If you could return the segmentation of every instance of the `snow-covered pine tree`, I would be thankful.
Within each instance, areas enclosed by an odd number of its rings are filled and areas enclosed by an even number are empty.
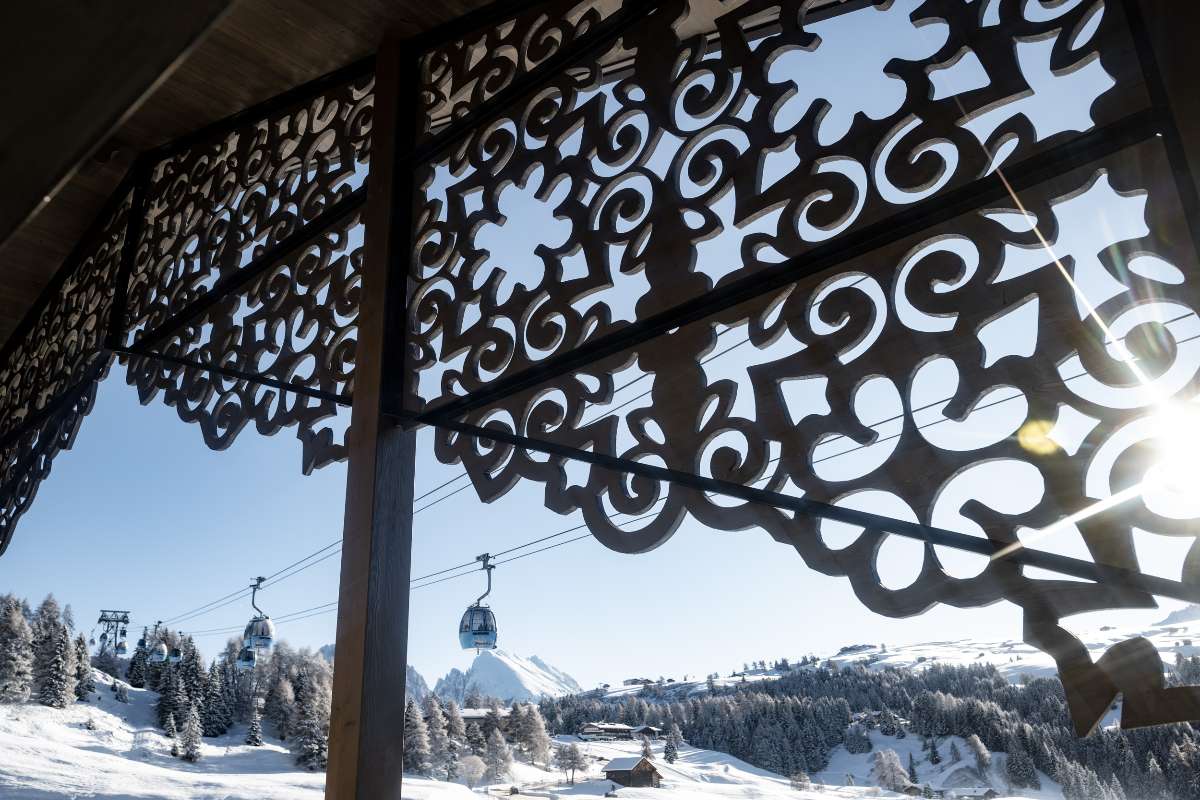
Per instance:
[[[403,732],[403,749],[404,771],[417,774],[426,774],[430,767],[430,745],[427,727],[420,711],[414,701],[410,698],[406,702]]]
[[[297,750],[297,763],[311,770],[325,770],[328,760],[328,720],[323,716],[319,694],[311,689],[304,692],[298,707],[293,736]]]
[[[669,741],[673,744],[677,751],[684,743],[683,735],[679,725],[676,722],[672,722],[668,736]]]
[[[117,683],[115,696],[117,701],[123,703],[129,703],[128,687],[127,683]]]
[[[962,760],[962,754],[956,742],[951,741],[950,754],[951,764],[956,763]]]
[[[1006,746],[1005,772],[1008,783],[1015,788],[1040,788],[1040,782],[1032,759],[1016,737],[1010,737]]]
[[[943,760],[940,754],[936,740],[931,736],[928,740],[928,746],[929,760],[932,765],[940,764]]]
[[[181,643],[182,659],[177,668],[177,672],[180,684],[184,690],[190,703],[198,706],[199,713],[203,717],[206,694],[207,672],[204,668],[199,653],[191,636],[186,636]]]
[[[33,634],[17,603],[12,603],[0,612],[0,702],[23,702],[30,697],[33,684]]]
[[[812,788],[811,778],[806,772],[800,771],[791,775],[789,780],[792,789],[799,791],[806,791]]]
[[[224,734],[228,729],[228,722],[229,712],[225,705],[225,696],[221,673],[214,660],[210,666],[206,683],[206,693],[202,719],[203,735],[207,737],[215,737]]]
[[[448,742],[447,725],[440,701],[431,693],[425,699],[423,703],[429,749],[429,766],[432,771],[440,770],[446,764]]]
[[[512,764],[512,755],[509,747],[499,729],[495,728],[488,737],[484,761],[488,768],[484,778],[489,782],[496,782],[502,780],[509,774]]]
[[[908,761],[908,766],[907,770],[910,781],[914,784],[918,782],[918,774],[914,755],[910,751]]]
[[[547,732],[544,720],[538,707],[531,704],[527,704],[522,715],[520,727],[518,733],[522,748],[526,754],[531,764],[538,763],[547,764],[550,757],[551,740]]]
[[[664,752],[663,750],[664,759],[668,764],[672,764],[677,760],[678,752],[676,747],[672,739],[668,738],[664,744]]]
[[[472,721],[466,725],[466,732],[465,736],[466,742],[472,754],[481,757],[486,751],[486,741],[479,726],[476,722]]]
[[[38,703],[51,707],[65,708],[73,697],[74,683],[74,651],[66,626],[57,620],[49,617],[39,621],[37,627],[38,633],[35,645],[34,671]]]
[[[901,792],[909,785],[909,777],[896,751],[889,749],[884,749],[875,752],[872,758],[872,776],[878,786],[892,791]]]
[[[281,676],[275,682],[267,693],[263,713],[268,723],[274,728],[276,736],[285,742],[291,734],[295,700],[294,688],[290,680],[285,676]]]
[[[459,760],[459,750],[460,746],[456,740],[452,738],[448,738],[446,747],[445,768],[445,779],[452,782],[458,778],[460,769]]]
[[[256,703],[252,709],[251,716],[245,740],[245,744],[256,747],[263,745],[261,725],[261,716]]]
[[[202,727],[199,709],[196,704],[189,704],[186,714],[184,726],[180,734],[180,744],[181,756],[185,761],[196,762],[201,758],[201,745]]]
[[[126,671],[126,679],[132,688],[144,688],[146,684],[148,657],[148,653],[144,644],[136,647]]]
[[[161,671],[159,677],[157,690],[159,694],[155,705],[156,717],[160,727],[166,730],[168,720],[182,710],[175,707],[176,692],[174,688],[175,678],[173,666],[167,663]]]
[[[170,754],[176,758],[179,758],[179,732],[175,728],[175,714],[167,714],[167,723],[163,725],[162,734],[170,740]]]
[[[641,738],[641,754],[644,758],[653,759],[654,755],[650,740],[645,734]]]
[[[74,674],[75,682],[74,693],[77,700],[86,701],[91,693],[95,691],[95,685],[87,642],[83,635],[79,634],[74,643],[74,650],[75,670]]]
[[[447,735],[452,739],[457,741],[461,744],[465,744],[466,740],[466,727],[458,704],[453,700],[449,700],[445,707],[445,712],[447,727]]]
[[[184,686],[184,679],[181,673],[175,670],[174,679],[171,684],[170,690],[172,694],[171,707],[175,715],[179,731],[182,732],[182,725],[186,718],[189,708],[194,705]]]
[[[500,730],[503,726],[503,721],[500,715],[499,706],[494,701],[483,719],[480,725],[481,732],[485,740],[489,740],[493,731]]]

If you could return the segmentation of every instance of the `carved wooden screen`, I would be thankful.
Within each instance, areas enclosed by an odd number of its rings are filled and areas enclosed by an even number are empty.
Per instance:
[[[543,483],[548,508],[582,515],[598,541],[630,554],[663,544],[689,515],[713,529],[765,531],[822,573],[845,576],[862,602],[880,614],[911,616],[939,603],[972,607],[1006,599],[1023,607],[1026,639],[1056,658],[1079,732],[1088,732],[1121,691],[1125,726],[1200,718],[1200,689],[1164,688],[1160,656],[1144,639],[1122,643],[1094,665],[1085,647],[1059,624],[1065,616],[1095,609],[1152,606],[1154,593],[1194,600],[1200,592],[1200,546],[1194,546],[1174,581],[1140,573],[1132,532],[1195,538],[1198,507],[1170,495],[1155,478],[1164,405],[1192,399],[1200,361],[1193,235],[1166,131],[1146,85],[1154,79],[1123,3],[929,0],[831,4],[678,1],[643,4],[557,3],[428,55],[423,75],[427,138],[417,179],[410,352],[418,373],[398,413],[411,423],[438,425],[437,458],[464,465],[481,499],[494,500],[522,480]],[[908,585],[885,585],[879,566],[895,536],[923,541],[922,565]],[[1070,524],[1085,540],[1091,558],[1067,558],[1035,544]],[[545,66],[567,48],[587,54]]]
[[[363,225],[359,221],[369,163],[373,64],[356,64],[157,151],[144,154],[18,332],[5,345],[0,387],[3,427],[0,433],[0,554],[60,448],[69,447],[115,354],[120,356],[144,404],[157,397],[175,408],[182,420],[198,423],[208,446],[223,449],[251,422],[264,435],[294,426],[302,443],[304,472],[344,457],[343,432],[335,411],[351,401]]]
[[[522,480],[543,483],[548,508],[581,515],[600,543],[629,554],[660,546],[688,516],[716,530],[764,530],[820,572],[845,577],[865,605],[888,616],[915,615],[938,603],[969,607],[1006,599],[1024,609],[1025,639],[1055,657],[1079,732],[1088,732],[1120,691],[1126,727],[1200,717],[1200,688],[1163,686],[1162,661],[1146,640],[1125,641],[1095,662],[1060,621],[1085,610],[1152,606],[1155,595],[1200,600],[1199,508],[1172,478],[1173,459],[1192,469],[1200,431],[1191,409],[1200,361],[1195,273],[1197,202],[1142,28],[1137,3],[1118,0],[923,0],[825,2],[575,0],[502,6],[527,9],[486,29],[438,43],[414,42],[416,152],[403,154],[413,181],[412,262],[392,265],[410,276],[408,323],[387,354],[398,390],[387,409],[400,424],[437,426],[436,457],[464,466],[482,500],[494,500]],[[0,359],[0,553],[58,451],[69,445],[115,354],[145,403],[159,397],[222,449],[250,423],[265,435],[295,427],[305,472],[345,457],[343,422],[335,412],[352,401],[373,97],[371,63],[334,74],[142,158]],[[1140,571],[1134,534],[1191,539],[1189,555],[1169,579]],[[918,542],[917,571],[899,586],[885,575],[890,549],[901,539]],[[1086,544],[1088,558],[1067,557],[1040,546],[1068,530]]]

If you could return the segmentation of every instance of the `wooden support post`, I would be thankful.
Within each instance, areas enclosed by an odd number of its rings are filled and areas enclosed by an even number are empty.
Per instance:
[[[411,174],[403,160],[415,139],[416,64],[397,42],[389,40],[381,47],[377,65],[370,177],[365,215],[365,243],[348,466],[326,797],[332,800],[390,800],[401,797],[402,736],[405,695],[415,448],[415,431],[400,429],[384,413],[384,399],[404,382],[404,347],[412,205]]]

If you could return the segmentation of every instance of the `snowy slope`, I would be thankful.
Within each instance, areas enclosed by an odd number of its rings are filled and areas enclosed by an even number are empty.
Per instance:
[[[869,755],[851,756],[841,766],[844,770],[826,785],[819,775],[811,790],[798,791],[791,788],[787,779],[723,753],[684,746],[680,748],[679,759],[671,766],[662,759],[662,743],[655,743],[655,767],[662,776],[662,786],[657,789],[618,788],[616,796],[625,800],[730,800],[746,798],[753,800],[856,800],[860,798],[901,798],[906,796],[868,785]],[[574,798],[601,797],[615,786],[604,778],[601,767],[613,758],[641,755],[641,744],[630,742],[577,742],[588,758],[589,768],[577,774],[575,786],[566,785],[563,774],[543,771],[525,764],[515,764],[513,780],[491,788],[501,793],[511,785],[519,785],[522,796]],[[480,794],[470,794],[463,786],[406,775],[404,796],[416,800],[467,800]],[[1061,794],[1052,786],[1047,792],[1023,792],[1022,797],[1060,800]],[[859,761],[867,766],[856,786],[843,786],[846,771],[860,772]],[[559,737],[556,746],[576,741],[574,737]],[[920,756],[920,746],[918,738],[914,746]]]
[[[549,696],[554,697],[581,692],[581,687],[571,676],[547,664],[536,656],[527,659],[501,650],[479,652],[467,672],[454,669],[436,683],[434,693],[446,700],[452,699],[460,703],[472,690],[484,696],[505,700],[530,701]]]
[[[170,742],[154,727],[154,693],[130,688],[130,704],[117,703],[110,689],[113,679],[96,671],[97,692],[85,703],[76,703],[61,711],[34,704],[0,705],[0,798],[7,800],[48,800],[52,798],[99,797],[107,800],[164,799],[261,800],[265,798],[322,798],[325,774],[298,770],[292,757],[278,741],[267,737],[263,747],[244,746],[245,727],[239,726],[223,737],[203,740],[201,761],[191,765],[170,755]],[[96,730],[85,728],[90,719]]]
[[[1021,682],[1027,677],[1057,677],[1055,663],[1048,655],[1017,639],[1002,640],[978,637],[885,646],[871,643],[849,644],[832,653],[817,654],[820,664],[830,661],[839,666],[862,664],[875,671],[890,667],[922,669],[934,664],[965,666],[976,664],[992,664],[1008,681]],[[1139,636],[1145,637],[1155,645],[1167,670],[1172,669],[1177,654],[1185,656],[1200,656],[1200,607],[1192,606],[1171,614],[1160,623],[1147,626],[1101,626],[1091,630],[1082,630],[1078,634],[1096,660],[1115,643]],[[673,700],[708,691],[706,680],[691,680],[668,683],[654,689],[667,699]],[[725,675],[715,680],[716,686],[725,687],[779,678],[780,671],[752,669],[743,674]],[[614,685],[603,694],[611,699],[642,692],[642,686]],[[799,658],[790,661],[795,669]]]
[[[1048,655],[1019,640],[994,640],[978,637],[894,646],[864,645],[849,652],[828,656],[837,664],[865,662],[874,670],[889,667],[923,667],[935,663],[951,665],[992,664],[1010,681],[1020,681],[1024,676],[1041,677],[1055,677],[1057,673],[1054,663]],[[1200,616],[1189,620],[1186,614],[1170,616],[1160,624],[1143,627],[1118,627],[1104,626],[1078,634],[1096,660],[1113,644],[1141,635],[1154,643],[1167,669],[1174,665],[1176,653],[1186,656],[1200,655]]]

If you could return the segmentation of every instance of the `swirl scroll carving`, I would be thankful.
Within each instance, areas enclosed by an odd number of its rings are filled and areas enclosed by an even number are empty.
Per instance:
[[[148,192],[146,225],[131,282],[128,321],[135,343],[204,297],[218,282],[229,281],[270,257],[270,248],[309,227],[312,235],[293,253],[276,259],[246,285],[148,345],[155,352],[269,378],[348,400],[351,395],[362,239],[362,223],[352,214],[325,226],[313,222],[363,184],[368,171],[374,83],[370,76],[353,79],[163,159],[154,167]],[[199,423],[208,446],[224,449],[251,420],[266,435],[294,425],[302,443],[305,472],[345,457],[334,399],[283,392],[243,379],[142,356],[129,357],[128,383],[136,385],[144,403],[159,395],[186,421]]]
[[[1193,541],[1177,579],[1200,585],[1199,507],[1165,489],[1154,473],[1164,444],[1162,410],[1191,404],[1200,368],[1200,299],[1190,275],[1197,258],[1161,146],[1154,139],[1068,167],[1001,203],[964,211],[915,235],[887,235],[888,221],[907,209],[1123,120],[1147,106],[1119,3],[897,2],[809,21],[796,5],[746,2],[716,17],[708,34],[675,35],[698,4],[670,3],[622,38],[623,68],[565,74],[428,167],[420,186],[413,319],[421,381],[410,411],[430,410],[746,276],[795,269],[797,281],[464,415],[465,421],[561,445],[959,531],[1008,547],[1034,546],[1044,537],[1072,537],[1095,563],[1138,571],[1136,532]],[[1095,660],[1062,619],[1094,609],[1152,607],[1150,594],[1107,584],[1047,577],[1013,562],[916,544],[905,581],[885,574],[900,539],[596,467],[567,468],[569,460],[441,429],[435,438],[438,459],[464,465],[480,497],[489,502],[524,480],[542,483],[549,509],[580,514],[599,541],[620,552],[643,552],[664,543],[687,517],[719,530],[764,529],[822,573],[846,577],[863,604],[882,614],[907,617],[940,603],[971,608],[1007,598],[1025,611],[1025,639],[1056,658],[1079,733],[1090,731],[1119,691],[1126,694],[1126,726],[1200,718],[1200,688],[1163,689],[1159,655],[1134,639]],[[862,231],[880,231],[881,244],[807,277],[802,257]],[[850,98],[811,76],[837,64]],[[880,37],[892,48],[877,55],[854,37]],[[720,368],[708,364],[735,342],[747,344]],[[620,394],[633,377],[647,397]],[[1061,522],[1091,507],[1109,510]]]

